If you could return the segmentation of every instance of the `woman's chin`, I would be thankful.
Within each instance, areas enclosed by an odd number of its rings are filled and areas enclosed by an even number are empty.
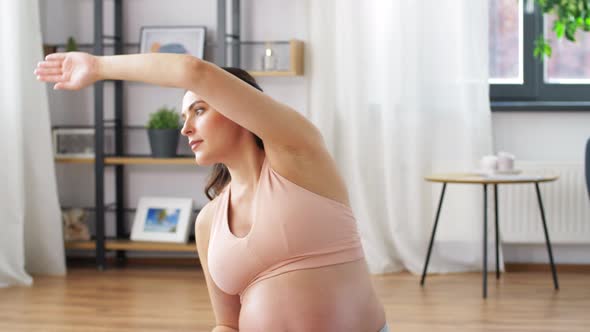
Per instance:
[[[215,161],[210,160],[210,158],[208,158],[202,154],[198,152],[197,151],[194,155],[196,163],[199,166],[207,166],[215,164]]]

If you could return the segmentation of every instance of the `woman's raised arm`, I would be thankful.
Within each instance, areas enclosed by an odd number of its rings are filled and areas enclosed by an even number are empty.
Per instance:
[[[40,62],[34,72],[41,81],[56,83],[53,89],[77,90],[88,86],[99,80],[120,80],[137,81],[170,87],[186,88],[190,85],[189,80],[197,79],[193,74],[197,58],[187,55],[160,53],[105,56],[95,56],[82,52],[69,52],[65,53],[56,53],[46,56],[45,61]]]
[[[217,111],[260,137],[268,148],[278,147],[301,151],[309,151],[323,145],[322,137],[316,127],[298,112],[266,95],[214,64],[189,55],[158,53],[103,56],[96,56],[81,52],[49,54],[44,61],[39,63],[35,73],[40,81],[56,83],[54,89],[78,90],[90,85],[99,80],[121,80],[138,81],[163,86],[187,89],[196,93]]]

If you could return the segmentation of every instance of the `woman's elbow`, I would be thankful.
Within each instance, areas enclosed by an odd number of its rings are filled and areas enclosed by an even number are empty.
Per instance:
[[[185,59],[186,60],[183,66],[181,83],[181,87],[188,90],[194,91],[204,79],[207,66],[207,62],[203,60],[193,56],[188,55]]]

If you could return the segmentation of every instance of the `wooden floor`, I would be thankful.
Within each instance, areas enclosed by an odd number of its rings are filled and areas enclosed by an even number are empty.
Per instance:
[[[36,277],[33,287],[14,287],[0,290],[0,331],[209,331],[214,321],[202,272],[197,268],[173,268],[169,267],[151,268],[128,267],[100,272],[92,268],[70,268],[67,277]],[[392,331],[520,331],[552,331],[590,331],[590,274],[566,272],[559,273],[561,291],[553,291],[551,275],[547,272],[512,272],[506,274],[498,281],[490,273],[488,300],[481,299],[481,274],[475,273],[428,276],[424,289],[419,286],[419,277],[408,273],[374,276],[374,284],[386,309],[388,321]]]

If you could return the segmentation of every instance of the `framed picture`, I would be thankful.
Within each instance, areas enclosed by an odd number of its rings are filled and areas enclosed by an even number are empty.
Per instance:
[[[171,242],[186,243],[188,239],[190,220],[193,209],[193,200],[189,198],[153,197],[143,197],[139,200],[132,228],[131,236],[131,240],[138,241]]]
[[[55,157],[84,158],[93,158],[95,155],[94,142],[95,144],[94,128],[53,128],[52,132],[53,148]],[[103,137],[105,155],[114,152],[114,133],[111,131],[105,130],[105,134]]]
[[[205,26],[145,26],[141,28],[140,37],[140,53],[168,53],[189,54],[202,59],[204,55],[204,51],[206,32]]]

